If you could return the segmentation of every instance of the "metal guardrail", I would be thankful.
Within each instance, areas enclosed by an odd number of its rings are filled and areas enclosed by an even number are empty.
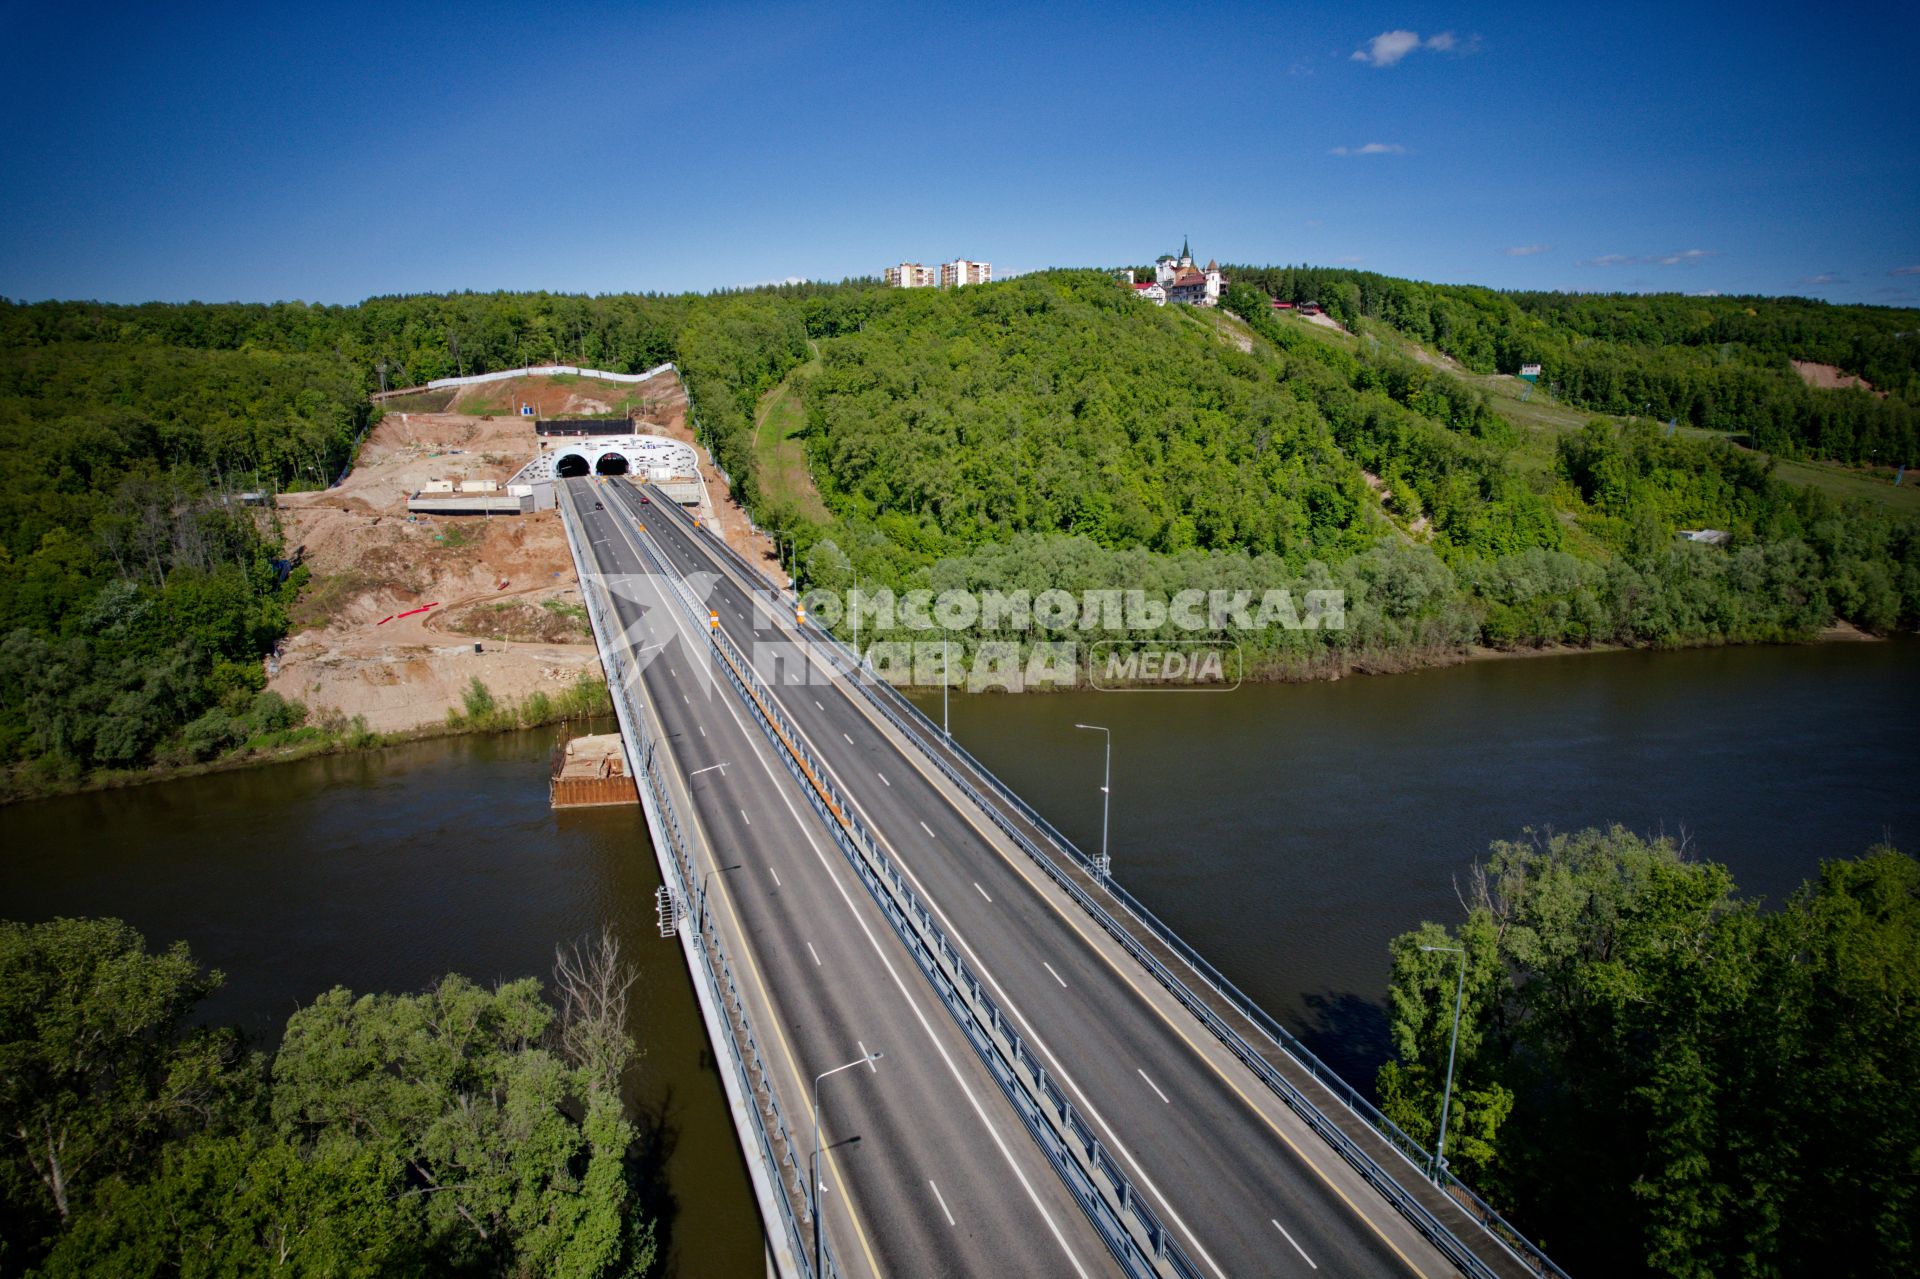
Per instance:
[[[990,995],[900,872],[844,801],[813,754],[733,640],[709,624],[706,612],[677,573],[643,541],[642,545],[695,624],[705,630],[724,673],[803,790],[809,802],[1041,1148],[1123,1267],[1138,1279],[1202,1279],[1197,1267]]]
[[[709,1003],[727,1018],[728,1033],[720,1047],[754,1118],[754,1133],[761,1160],[780,1192],[776,1198],[786,1239],[801,1273],[809,1279],[837,1279],[840,1273],[829,1244],[822,1238],[822,1266],[816,1271],[806,1241],[811,1214],[806,1172],[795,1154],[797,1148],[786,1123],[723,944],[710,927],[703,893],[696,903],[692,946],[701,959],[692,972]],[[628,663],[615,646],[603,641],[598,644],[607,672],[617,718],[636,756],[633,762],[650,825],[669,852],[665,862],[671,874],[670,892],[678,897],[674,918],[684,926],[684,904],[694,899],[687,886],[694,878],[694,860],[675,805],[662,784],[656,757],[657,744],[632,696]],[[620,635],[622,629],[609,623],[597,593],[589,587],[588,566],[595,562],[580,547],[569,504],[563,507],[562,525],[583,584],[582,593],[596,637]],[[785,1158],[776,1153],[776,1136]]]
[[[1495,1279],[1497,1273],[1249,1043],[1140,942],[995,803],[989,802],[966,772],[988,788],[1045,839],[1104,887],[1126,914],[1176,954],[1191,973],[1332,1094],[1341,1105],[1385,1140],[1420,1180],[1427,1180],[1435,1157],[1390,1120],[1113,878],[1100,875],[1094,862],[1048,820],[955,741],[889,683],[866,674],[860,656],[838,636],[810,620],[797,625],[801,631],[839,651],[851,683],[1069,895],[1274,1092],[1447,1257],[1475,1279]],[[1571,1279],[1556,1263],[1451,1171],[1442,1168],[1436,1180],[1442,1191],[1501,1248],[1532,1273],[1554,1279]],[[729,561],[779,595],[779,588],[717,536],[706,540]]]

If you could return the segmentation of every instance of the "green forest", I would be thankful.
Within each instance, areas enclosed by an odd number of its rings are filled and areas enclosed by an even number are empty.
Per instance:
[[[820,368],[800,381],[813,476],[835,519],[821,526],[785,509],[763,510],[763,519],[794,537],[805,579],[818,586],[1148,588],[1334,585],[1349,593],[1345,631],[1246,635],[1255,668],[1284,675],[1328,667],[1392,670],[1476,643],[1664,646],[1809,638],[1836,619],[1888,631],[1920,610],[1920,546],[1913,521],[1776,481],[1764,461],[1726,441],[1670,435],[1644,422],[1619,427],[1602,420],[1548,442],[1522,432],[1455,376],[1391,353],[1354,354],[1312,339],[1272,316],[1264,292],[1241,284],[1226,299],[1254,336],[1249,352],[1184,308],[1153,309],[1091,272],[1057,273],[959,293],[902,293],[880,299],[858,329],[820,340]],[[1679,540],[1686,527],[1725,530],[1724,547]]]
[[[1920,1213],[1920,1038],[1920,861],[1885,846],[1852,860],[1833,860],[1776,910],[1741,896],[1725,866],[1693,859],[1670,838],[1644,839],[1618,827],[1497,842],[1463,887],[1465,918],[1450,930],[1432,922],[1395,940],[1389,1018],[1395,1054],[1377,1080],[1385,1113],[1430,1148],[1437,1131],[1457,1001],[1461,1009],[1447,1139],[1448,1164],[1574,1274],[1648,1274],[1688,1279],[1789,1275],[1884,1276],[1911,1272]]]
[[[1628,408],[1662,368],[1703,378],[1671,412],[1790,451],[1892,458],[1915,386],[1913,313],[1790,300],[1500,294],[1308,268],[1238,268],[1226,309],[1245,318],[1250,352],[1202,315],[1141,305],[1101,272],[1053,272],[957,293],[815,283],[703,296],[466,294],[374,298],[356,305],[0,303],[0,756],[12,794],[124,771],[177,766],[353,728],[310,723],[305,708],[262,691],[261,658],[284,633],[307,574],[288,565],[272,518],[241,495],[333,483],[378,415],[366,394],[439,376],[558,361],[632,372],[674,359],[690,386],[700,432],[760,522],[791,539],[804,580],[821,587],[1342,587],[1349,597],[1345,631],[1245,636],[1256,675],[1399,669],[1455,654],[1464,645],[1677,645],[1807,639],[1838,618],[1881,633],[1913,619],[1920,604],[1920,554],[1913,521],[1782,483],[1736,443],[1603,422],[1551,440],[1512,424],[1458,377],[1390,352],[1352,352],[1310,340],[1267,308],[1267,294],[1324,301],[1337,315],[1377,317],[1479,369],[1554,357],[1541,342],[1619,362],[1620,390],[1576,394],[1572,365],[1555,366],[1565,395],[1601,410]],[[806,417],[801,442],[831,520],[760,493],[753,449],[760,398],[788,378]],[[1891,392],[1810,391],[1780,367],[1788,356],[1833,362]],[[1815,447],[1839,413],[1858,447]],[[1679,528],[1727,530],[1725,547],[1677,541]]]
[[[113,919],[60,919],[32,925],[0,920],[0,1260],[0,1275],[221,1278],[276,1272],[327,1276],[516,1275],[638,1276],[650,1270],[658,1248],[646,1209],[654,1175],[645,1134],[625,1112],[620,1084],[636,1054],[625,1023],[632,972],[606,937],[558,953],[550,1001],[534,978],[485,987],[452,975],[421,995],[357,995],[337,988],[292,1014],[273,1053],[251,1048],[233,1031],[199,1025],[198,1007],[224,980],[195,961],[183,942],[155,952],[132,927]]]

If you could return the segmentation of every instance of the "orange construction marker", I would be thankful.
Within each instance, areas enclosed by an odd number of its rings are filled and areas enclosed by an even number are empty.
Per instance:
[[[710,629],[718,630],[718,616],[717,611],[710,610],[709,617],[710,625]]]

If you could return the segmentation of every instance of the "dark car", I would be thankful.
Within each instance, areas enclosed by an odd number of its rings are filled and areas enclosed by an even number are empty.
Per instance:
[[[639,499],[642,504],[650,504],[650,499],[646,494],[642,494]]]
[[[598,511],[604,510],[604,504],[600,501],[596,501],[593,508]]]

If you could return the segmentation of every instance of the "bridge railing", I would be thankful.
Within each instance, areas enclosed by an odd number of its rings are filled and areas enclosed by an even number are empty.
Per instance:
[[[783,1114],[724,945],[710,925],[703,891],[697,903],[690,939],[699,961],[690,965],[707,1003],[727,1020],[726,1032],[717,1045],[753,1119],[753,1137],[762,1163],[778,1191],[772,1198],[782,1233],[801,1274],[812,1279],[838,1279],[840,1273],[824,1235],[822,1264],[816,1272],[806,1239],[812,1216],[807,1174]],[[686,903],[694,900],[688,885],[697,882],[694,856],[677,807],[663,782],[656,740],[634,695],[639,673],[612,639],[624,631],[608,619],[589,568],[594,562],[580,547],[570,510],[563,510],[563,528],[582,580],[582,593],[607,672],[616,715],[631,750],[641,798],[655,836],[667,852],[664,862],[677,925],[685,927]]]
[[[1437,1166],[1434,1157],[1221,973],[1203,955],[1109,875],[1100,875],[1096,862],[889,683],[867,672],[858,653],[839,637],[810,619],[797,628],[840,654],[836,664],[868,700],[1118,942],[1148,968],[1164,988],[1189,1009],[1286,1104],[1330,1144],[1418,1230],[1470,1275],[1491,1277],[1496,1273],[1416,1196],[1336,1124],[1203,999],[1143,945],[1004,810],[1004,806],[1102,887],[1130,918],[1178,956],[1183,966],[1387,1143],[1418,1179],[1433,1179],[1452,1202],[1486,1231],[1491,1240],[1534,1274],[1570,1279],[1547,1255],[1451,1171]],[[779,595],[779,588],[718,536],[706,540],[726,559]],[[990,802],[982,787],[1000,802]]]
[[[1034,1138],[1123,1267],[1138,1279],[1202,1279],[1199,1270],[1038,1056],[1006,1016],[916,892],[840,794],[806,741],[785,715],[746,655],[726,632],[709,626],[706,611],[668,561],[643,541],[643,548],[695,624],[706,631],[720,670],[770,740],[816,813]]]

